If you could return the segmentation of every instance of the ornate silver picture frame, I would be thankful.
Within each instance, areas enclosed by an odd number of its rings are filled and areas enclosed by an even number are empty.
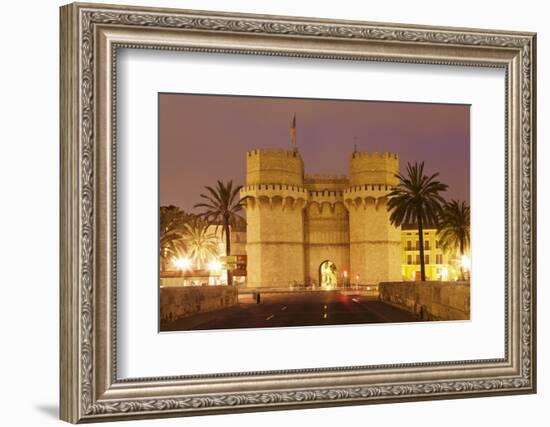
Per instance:
[[[299,408],[530,393],[536,392],[536,192],[535,173],[536,101],[536,35],[529,33],[358,22],[90,4],[73,4],[61,7],[60,120],[61,153],[60,286],[60,418],[71,423]],[[497,67],[505,71],[505,142],[505,216],[504,329],[504,358],[318,368],[145,378],[120,379],[117,373],[117,300],[116,117],[117,51],[123,48],[311,58],[457,66]]]

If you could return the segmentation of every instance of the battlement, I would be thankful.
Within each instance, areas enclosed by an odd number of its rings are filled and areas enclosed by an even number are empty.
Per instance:
[[[392,191],[395,187],[385,184],[364,184],[366,185],[361,185],[350,187],[343,192],[346,194],[360,193],[369,192],[388,192]]]
[[[271,149],[257,149],[247,152],[246,160],[247,168],[247,185],[266,184],[282,184],[299,186],[303,186],[304,174],[304,166],[302,158],[300,154],[297,150]]]
[[[295,192],[307,194],[307,190],[303,187],[299,186],[284,184],[255,184],[253,185],[249,185],[241,187],[241,192],[242,194],[258,191],[276,191]]]
[[[383,153],[375,152],[371,153],[365,152],[354,152],[351,157],[350,162],[350,185],[353,186],[369,184],[396,185],[398,181],[395,177],[399,170],[399,157],[395,154],[387,152]]]
[[[375,152],[370,153],[366,152],[367,151],[361,152],[355,151],[352,155],[352,159],[399,159],[399,156],[397,154],[389,152],[380,153],[375,151]]]
[[[278,157],[297,158],[301,158],[300,153],[296,150],[287,150],[279,148],[263,148],[259,149],[255,149],[247,152],[247,157],[260,157],[258,156],[267,157]]]
[[[328,196],[333,197],[342,197],[344,193],[343,191],[342,191],[322,190],[324,191],[309,191],[309,195],[313,197],[324,197]]]

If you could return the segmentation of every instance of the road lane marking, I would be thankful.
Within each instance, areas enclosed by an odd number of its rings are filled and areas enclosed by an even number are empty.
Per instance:
[[[280,309],[283,311],[287,309],[287,306],[284,306]]]
[[[275,317],[273,314],[271,315],[265,319],[267,320],[265,321],[270,320]]]
[[[352,301],[356,303],[359,303],[359,300],[356,298],[352,298]]]

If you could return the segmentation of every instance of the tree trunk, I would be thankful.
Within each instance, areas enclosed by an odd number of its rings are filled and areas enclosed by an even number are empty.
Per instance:
[[[424,245],[423,226],[422,217],[421,215],[417,215],[418,226],[419,242],[420,255],[421,277],[421,281],[424,282],[426,281],[425,272]]]
[[[225,243],[226,249],[226,256],[230,256],[231,254],[230,241],[230,228],[228,223],[224,224]],[[227,276],[227,282],[228,286],[232,285],[232,273],[229,268],[226,270]]]

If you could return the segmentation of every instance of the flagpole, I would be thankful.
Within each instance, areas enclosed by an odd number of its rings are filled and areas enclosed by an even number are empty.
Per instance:
[[[296,146],[296,113],[294,113],[293,119],[290,131],[291,141],[291,145],[294,149],[298,148]]]

